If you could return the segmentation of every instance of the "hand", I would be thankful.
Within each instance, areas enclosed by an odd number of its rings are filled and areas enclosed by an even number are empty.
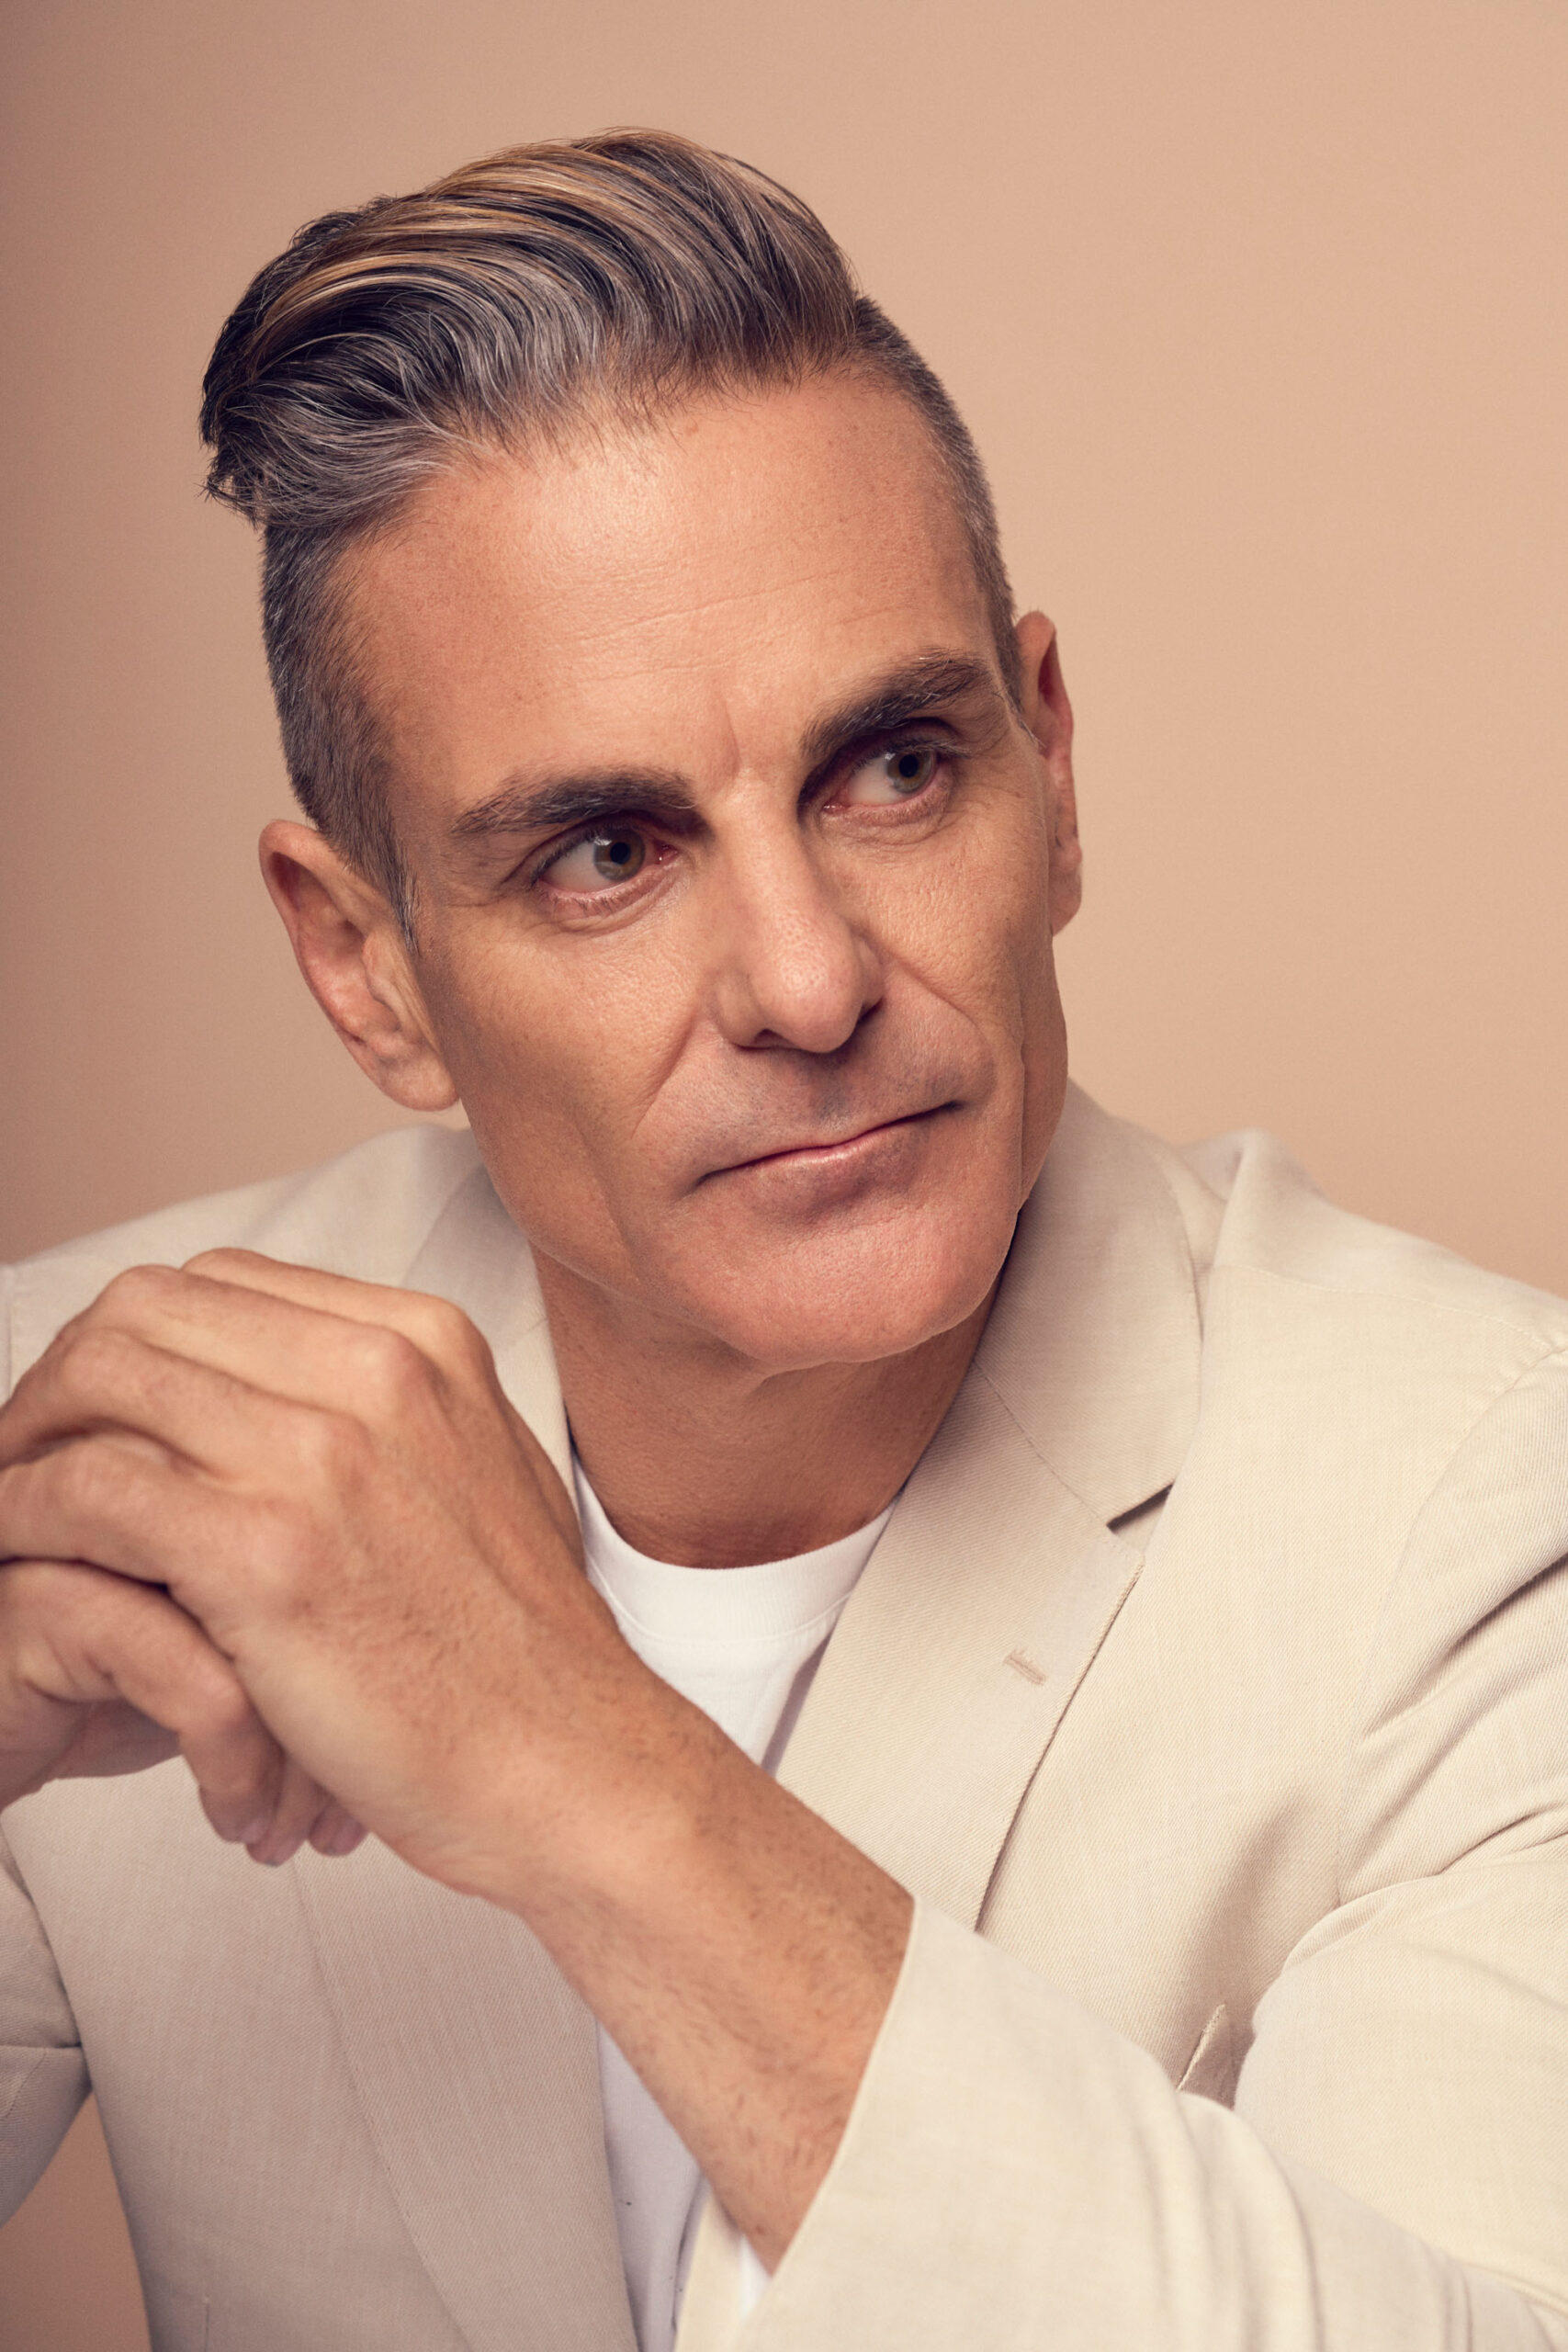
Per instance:
[[[610,1687],[628,1668],[650,1686],[581,1575],[574,1514],[554,1470],[500,1391],[484,1341],[444,1302],[222,1251],[175,1271],[144,1267],[120,1277],[58,1337],[0,1416],[0,1658],[16,1660],[0,1721],[4,1798],[65,1770],[130,1769],[185,1746],[215,1822],[227,1830],[273,1786],[296,1827],[315,1784],[317,1842],[348,1838],[347,1816],[365,1821],[419,1867],[468,1891],[496,1894],[519,1858],[514,1823],[500,1830],[504,1854],[483,1850],[507,1779],[497,1761],[524,1753],[523,1725],[593,1715],[590,1684],[613,1713],[623,1695]],[[321,1787],[342,1801],[329,1820]]]
[[[347,1854],[365,1834],[279,1747],[260,1721],[232,1670],[186,1612],[163,1595],[79,1564],[12,1562],[0,1571],[0,1807],[55,1779],[131,1774],[183,1751],[191,1766],[208,1817],[224,1838],[243,1842],[258,1861],[283,1862],[308,1838],[323,1854]]]
[[[194,1771],[204,1809],[220,1837],[243,1843],[257,1860],[281,1863],[307,1839],[324,1854],[354,1851],[366,1833],[283,1751],[261,1722],[231,1666],[188,1614],[165,1594],[74,1561],[10,1559],[0,1571],[0,1808],[55,1779],[132,1774],[183,1752]],[[0,1462],[9,1461],[25,1440],[26,1409],[0,1408]],[[117,1431],[119,1447],[160,1459],[163,1451],[145,1438]],[[34,1420],[36,1444],[49,1449]]]

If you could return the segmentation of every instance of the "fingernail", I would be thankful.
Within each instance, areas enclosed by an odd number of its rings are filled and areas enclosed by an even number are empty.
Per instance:
[[[296,1837],[287,1840],[281,1849],[270,1852],[257,1851],[257,1845],[265,1843],[265,1838],[249,1846],[248,1849],[252,1860],[269,1868],[277,1868],[292,1859],[299,1849],[299,1839]]]

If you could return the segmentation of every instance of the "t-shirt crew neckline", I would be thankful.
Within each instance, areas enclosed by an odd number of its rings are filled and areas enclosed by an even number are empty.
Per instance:
[[[891,1516],[892,1505],[866,1525],[827,1545],[784,1558],[725,1568],[696,1568],[660,1561],[637,1550],[615,1529],[574,1454],[573,1472],[591,1579],[626,1624],[659,1643],[722,1646],[739,1643],[751,1650],[790,1645],[840,1610]]]

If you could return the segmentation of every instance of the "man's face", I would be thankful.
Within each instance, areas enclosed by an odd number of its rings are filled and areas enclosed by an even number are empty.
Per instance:
[[[890,1356],[954,1326],[985,1301],[1055,1124],[1065,1081],[1065,1040],[1050,939],[1077,899],[1066,704],[1029,690],[1025,723],[1009,703],[965,540],[920,423],[902,400],[875,385],[840,378],[742,401],[703,403],[535,466],[505,458],[436,481],[357,564],[351,599],[367,687],[392,749],[394,822],[418,891],[417,981],[433,1035],[504,1204],[545,1261],[547,1280],[624,1321],[713,1341],[770,1369]],[[1036,673],[1049,630],[1026,637]]]

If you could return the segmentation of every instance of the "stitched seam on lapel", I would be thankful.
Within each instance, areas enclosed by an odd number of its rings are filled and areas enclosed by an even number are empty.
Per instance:
[[[437,1227],[453,1205],[461,1191],[472,1181],[476,1170],[469,1168],[460,1171],[451,1187],[444,1195],[406,1263],[402,1279],[406,1283],[407,1275],[431,1241]],[[482,1169],[484,1163],[481,1159],[477,1164]]]
[[[986,1386],[1036,1461],[1057,1476],[1015,1413],[995,1381],[977,1363],[972,1363],[971,1369],[973,1376]],[[1073,1488],[1066,1487],[1081,1504],[1084,1500]],[[1065,1487],[1067,1482],[1061,1481]]]
[[[0,2126],[8,2120],[23,2094],[42,2067],[47,2058],[61,2047],[57,2045],[51,2048],[39,2048],[34,2052],[31,2064],[26,2068],[16,2084],[11,2096],[0,2109]],[[64,2054],[68,2054],[71,2045],[63,2045]],[[77,2055],[82,2054],[77,2044]]]
[[[1107,1524],[1093,1505],[1066,1480],[1043,1453],[1013,1410],[1007,1398],[989,1374],[977,1362],[971,1364],[971,1374],[987,1388],[1032,1456],[1069,1495],[1102,1526]],[[1138,1502],[1129,1506],[1129,1510],[1137,1510],[1147,1498],[1140,1498]]]

